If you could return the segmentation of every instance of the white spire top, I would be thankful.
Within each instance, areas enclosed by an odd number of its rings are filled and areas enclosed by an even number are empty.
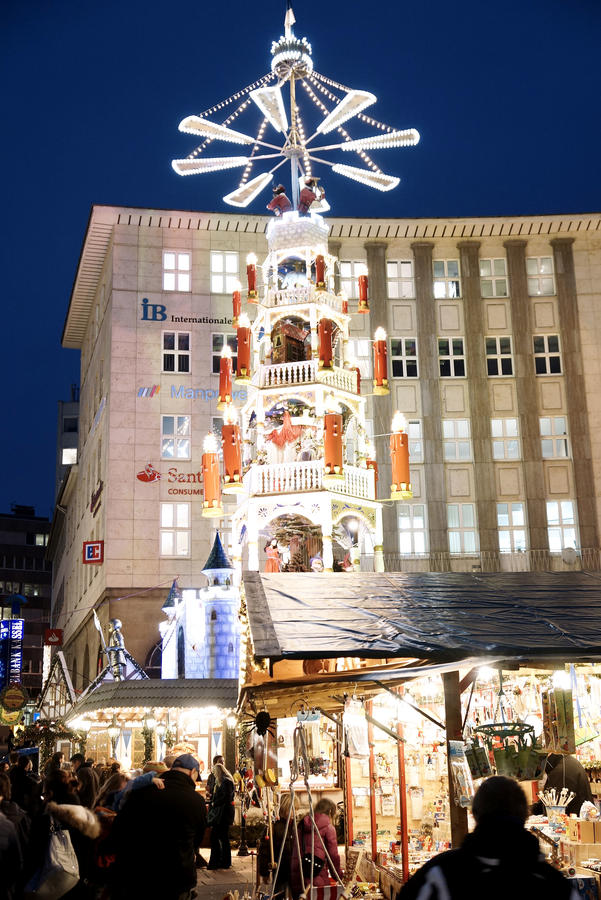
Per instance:
[[[292,35],[292,27],[296,21],[291,5],[290,0],[288,0],[286,13],[285,18],[285,36],[288,40]]]

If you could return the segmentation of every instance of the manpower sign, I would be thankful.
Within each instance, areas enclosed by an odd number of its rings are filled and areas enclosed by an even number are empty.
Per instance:
[[[172,385],[170,389],[170,399],[177,399],[200,400],[209,401],[218,398],[219,393],[218,390],[201,387],[189,387],[185,385],[176,386]],[[145,387],[140,387],[137,391],[137,398],[149,399],[158,396],[160,389],[160,385],[153,385]],[[246,389],[233,391],[233,400],[237,399],[244,403],[247,399],[247,393]]]

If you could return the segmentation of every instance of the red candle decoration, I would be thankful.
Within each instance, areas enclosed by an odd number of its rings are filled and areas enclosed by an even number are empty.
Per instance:
[[[331,319],[324,318],[319,321],[318,326],[319,358],[319,368],[331,369],[333,366],[333,323]]]
[[[227,411],[225,423],[222,427],[222,440],[224,464],[223,493],[235,493],[244,491],[242,480],[242,459],[241,436],[240,428],[235,421],[235,414],[232,409]]]
[[[392,432],[390,436],[390,449],[392,469],[391,500],[407,499],[413,497],[410,479],[409,456],[408,436],[406,432],[406,420],[398,410],[392,419]]]
[[[232,295],[233,315],[232,325],[235,329],[238,324],[238,319],[240,315],[241,309],[241,286],[239,281]]]
[[[251,336],[250,321],[248,317],[245,313],[241,313],[239,317],[237,331],[237,360],[236,383],[248,383],[250,380],[250,374],[251,368],[250,364],[251,344]]]
[[[325,260],[323,255],[317,255],[315,260],[316,274],[316,289],[320,291],[325,290]]]
[[[344,291],[340,291],[339,296],[341,299],[341,310],[344,315],[348,315],[348,297]]]
[[[222,517],[224,513],[221,502],[220,477],[217,438],[210,432],[204,439],[202,461],[203,483],[203,502],[202,517]]]
[[[256,286],[256,268],[257,258],[254,253],[249,253],[246,260],[247,264],[246,271],[247,271],[248,293],[248,302],[256,302],[258,297]]]
[[[387,350],[386,333],[384,329],[380,327],[376,329],[373,342],[374,358],[374,394],[379,395],[385,395],[389,393],[387,373]]]
[[[221,351],[219,389],[219,393],[217,407],[218,410],[224,410],[232,401],[232,367],[231,348],[226,344]]]
[[[366,465],[368,469],[374,469],[374,482],[375,492],[374,499],[377,499],[378,493],[378,465],[375,459],[368,458],[366,461]]]
[[[343,447],[342,443],[343,429],[343,421],[341,413],[326,412],[324,416],[324,467],[323,484],[334,483],[343,480]]]
[[[360,266],[358,274],[358,290],[359,294],[358,313],[369,313],[368,292],[368,275],[366,266]]]

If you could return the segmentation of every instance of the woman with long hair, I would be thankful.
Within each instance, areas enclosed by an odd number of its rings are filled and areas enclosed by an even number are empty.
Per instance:
[[[234,802],[235,786],[232,776],[223,764],[216,763],[212,770],[216,780],[209,816],[209,824],[211,824],[211,852],[208,869],[225,869],[231,867],[231,850],[229,838],[229,830],[234,820]]]
[[[336,805],[331,799],[323,798],[314,806],[314,826],[309,815],[305,816],[298,828],[301,859],[299,857],[296,840],[293,840],[291,868],[291,885],[293,898],[298,898],[302,890],[301,869],[306,887],[311,880],[311,856],[313,852],[313,887],[321,887],[329,884],[329,876],[342,878],[342,872],[338,850],[336,833],[334,822],[337,811]],[[327,851],[328,859],[324,851],[324,846]],[[315,832],[319,831],[319,837]]]

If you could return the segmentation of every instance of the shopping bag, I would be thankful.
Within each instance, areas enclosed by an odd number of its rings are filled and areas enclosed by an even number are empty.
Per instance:
[[[79,882],[79,871],[78,862],[72,844],[69,832],[60,828],[59,824],[52,816],[50,820],[49,839],[43,864],[40,869],[32,878],[25,887],[25,900],[59,900]]]

